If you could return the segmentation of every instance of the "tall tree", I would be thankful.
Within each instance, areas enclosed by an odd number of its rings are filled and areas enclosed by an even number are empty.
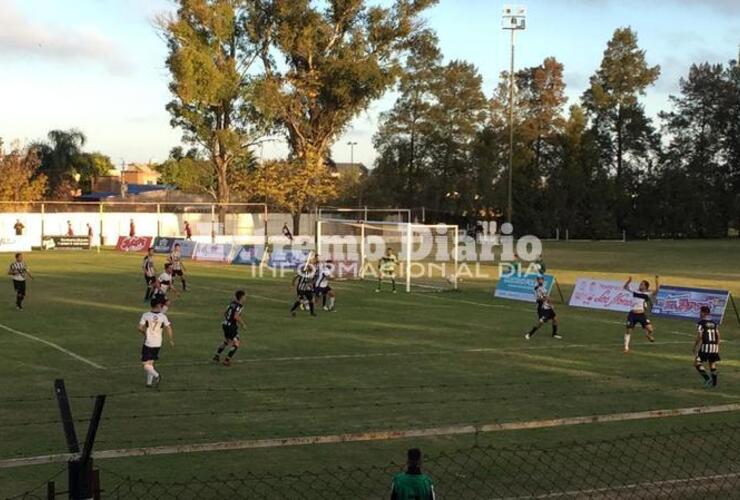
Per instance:
[[[367,6],[365,0],[251,0],[250,5],[250,37],[253,44],[260,47],[265,73],[256,90],[258,106],[265,116],[274,118],[279,126],[285,131],[297,171],[293,174],[300,179],[312,175],[324,176],[324,161],[331,145],[354,118],[393,85],[399,74],[399,59],[420,27],[419,14],[437,0],[396,0],[391,7]]]
[[[9,152],[4,151],[2,140],[0,140],[0,199],[7,201],[38,201],[43,199],[47,186],[47,176],[39,171],[40,163],[36,150],[32,148],[23,150],[14,145]]]
[[[183,129],[183,141],[204,151],[211,171],[200,175],[215,177],[215,198],[218,203],[228,203],[231,199],[229,173],[232,163],[244,161],[261,128],[251,106],[253,100],[250,72],[258,55],[257,47],[250,44],[245,31],[246,8],[244,0],[178,0],[178,9],[175,15],[161,19],[159,23],[169,49],[167,64],[171,77],[170,90],[174,99],[166,106],[172,116],[171,125]],[[197,167],[205,168],[207,164],[200,162]]]
[[[643,130],[642,124],[648,122],[638,98],[645,95],[646,89],[655,83],[660,74],[660,66],[649,66],[645,57],[645,51],[639,48],[637,35],[631,28],[620,28],[615,31],[604,52],[600,67],[590,79],[590,87],[583,95],[584,105],[594,120],[595,125],[604,139],[602,146],[606,158],[615,170],[617,181],[621,180],[624,172],[625,152],[629,152],[649,131]]]
[[[83,148],[86,142],[86,135],[78,129],[53,130],[48,133],[46,141],[38,141],[31,146],[36,152],[41,162],[40,171],[45,174],[48,180],[48,196],[54,199],[70,199],[73,195],[77,188],[76,174],[78,165],[83,153]]]

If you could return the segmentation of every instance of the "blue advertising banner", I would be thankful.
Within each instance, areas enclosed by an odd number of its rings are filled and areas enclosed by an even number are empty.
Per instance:
[[[534,288],[536,285],[537,274],[513,274],[511,275],[502,275],[499,280],[494,295],[494,297],[535,303],[534,292]],[[545,285],[548,294],[550,294],[555,281],[554,275],[544,275]]]
[[[195,251],[196,245],[196,241],[188,240],[178,239],[174,241],[173,248],[175,243],[180,245],[181,254],[183,258],[192,258]]]
[[[249,245],[245,245],[237,249],[236,253],[232,261],[232,264],[237,265],[259,265],[262,261],[264,253],[264,246]]]
[[[301,248],[303,249],[277,249],[271,252],[268,264],[270,268],[295,268],[306,263],[312,251],[309,249]]]
[[[157,254],[169,254],[174,246],[176,238],[156,237],[152,246],[153,252]]]
[[[710,307],[713,321],[718,324],[722,323],[730,295],[730,291],[668,286],[662,285],[659,290],[655,303],[652,308],[652,314],[656,316],[698,321],[701,307],[706,306]]]

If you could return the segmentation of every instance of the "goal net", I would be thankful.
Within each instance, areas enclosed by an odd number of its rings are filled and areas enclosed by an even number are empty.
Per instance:
[[[335,276],[341,279],[377,280],[381,278],[385,279],[380,269],[382,259],[390,251],[398,260],[396,283],[404,286],[407,292],[416,291],[445,291],[458,289],[458,226],[444,224],[428,225],[396,222],[334,219],[324,219],[317,222],[316,247],[321,259],[332,260],[335,266]]]

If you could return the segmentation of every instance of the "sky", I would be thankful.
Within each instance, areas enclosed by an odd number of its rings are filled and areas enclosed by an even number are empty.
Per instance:
[[[165,106],[171,97],[167,88],[169,77],[165,66],[166,46],[153,27],[157,15],[174,9],[171,0],[0,0],[0,135],[6,143],[15,140],[25,143],[44,138],[50,129],[80,128],[88,137],[87,150],[109,154],[114,164],[165,160],[171,147],[180,144],[181,132],[171,127]],[[677,92],[679,80],[694,62],[723,63],[738,56],[740,44],[740,0],[534,0],[518,2],[527,6],[527,30],[517,35],[516,67],[535,66],[551,55],[563,63],[569,103],[576,102],[599,64],[608,40],[617,27],[630,26],[636,30],[649,63],[662,66],[661,78],[648,92],[644,101],[651,116],[668,107],[668,96]],[[437,32],[445,59],[463,59],[476,65],[483,76],[486,95],[491,95],[501,71],[509,68],[509,35],[500,29],[503,3],[495,0],[442,0],[425,14],[426,23]],[[394,105],[392,91],[356,118],[332,149],[335,161],[350,162],[351,152],[348,142],[356,142],[354,160],[371,166],[376,156],[372,142],[380,113]],[[287,151],[283,142],[279,141],[264,146],[264,157],[280,157]]]

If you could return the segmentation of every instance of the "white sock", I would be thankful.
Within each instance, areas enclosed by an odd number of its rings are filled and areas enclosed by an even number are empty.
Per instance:
[[[147,375],[147,385],[151,385],[153,381],[154,378],[159,376],[158,372],[156,372],[156,371],[152,365],[146,365],[145,364],[144,369]]]
[[[631,334],[625,334],[624,339],[624,343],[625,349],[629,349],[630,346]]]
[[[328,304],[329,309],[333,309],[334,307],[335,301],[335,297],[329,297]]]

